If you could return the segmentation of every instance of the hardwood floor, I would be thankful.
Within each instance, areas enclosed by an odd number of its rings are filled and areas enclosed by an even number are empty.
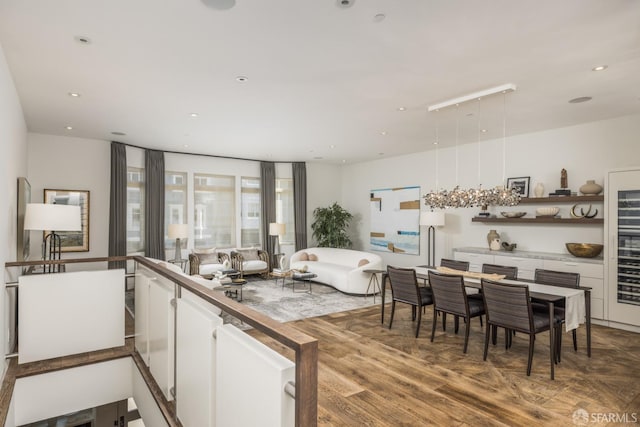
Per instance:
[[[392,330],[388,330],[388,311],[385,326],[381,325],[379,306],[291,322],[300,330],[319,339],[319,393],[318,424],[327,426],[470,425],[541,426],[573,425],[573,412],[581,408],[591,414],[602,413],[635,414],[640,420],[640,335],[633,333],[594,325],[592,332],[592,358],[587,358],[584,326],[578,330],[578,353],[573,351],[571,334],[565,333],[563,341],[562,362],[556,366],[556,380],[550,381],[548,335],[542,333],[536,341],[531,377],[526,376],[528,338],[519,334],[514,337],[511,349],[505,350],[503,333],[499,334],[498,345],[490,346],[487,361],[482,360],[484,333],[477,319],[472,319],[468,353],[463,355],[463,324],[457,336],[453,331],[453,318],[448,317],[447,331],[443,333],[440,318],[434,342],[430,342],[432,310],[427,307],[418,339],[414,338],[414,325],[409,308],[400,306],[397,310]],[[249,332],[289,358],[292,354],[272,340],[255,331]]]

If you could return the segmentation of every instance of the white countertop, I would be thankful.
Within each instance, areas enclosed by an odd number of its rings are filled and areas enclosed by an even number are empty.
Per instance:
[[[503,256],[510,256],[524,258],[555,260],[569,262],[575,262],[597,264],[603,264],[603,257],[599,256],[594,258],[586,258],[576,257],[568,253],[557,253],[541,252],[517,250],[509,251],[502,250],[498,251],[493,251],[488,248],[474,247],[462,247],[458,248],[454,248],[452,252],[460,252],[481,254]]]

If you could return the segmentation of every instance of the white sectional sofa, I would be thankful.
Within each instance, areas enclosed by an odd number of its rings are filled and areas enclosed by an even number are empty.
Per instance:
[[[382,269],[382,258],[377,255],[362,251],[332,248],[319,247],[301,250],[291,255],[289,267],[297,271],[307,265],[308,271],[317,275],[314,281],[329,285],[347,294],[366,295],[371,274],[366,274],[362,270],[373,269]]]

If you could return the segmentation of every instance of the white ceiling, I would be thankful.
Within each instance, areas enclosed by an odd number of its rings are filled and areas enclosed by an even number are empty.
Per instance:
[[[0,39],[21,100],[29,131],[119,141],[150,148],[256,159],[339,162],[353,162],[432,149],[437,128],[442,144],[453,144],[457,121],[460,143],[477,141],[480,127],[489,130],[481,138],[502,138],[504,108],[508,135],[566,126],[640,112],[640,0],[355,0],[350,8],[339,7],[336,0],[237,0],[234,8],[220,11],[206,6],[199,0],[0,0]],[[517,84],[517,92],[470,103],[438,113],[426,113],[428,105],[504,83]],[[590,102],[569,105],[568,100],[583,96],[594,97]],[[89,37],[92,43],[84,46],[73,39],[77,36]],[[605,63],[607,70],[595,73],[591,68]],[[246,83],[236,82],[238,76],[249,77]],[[387,17],[376,23],[376,13]],[[111,132],[124,132],[127,136],[114,136]],[[69,92],[82,94],[74,99]]]

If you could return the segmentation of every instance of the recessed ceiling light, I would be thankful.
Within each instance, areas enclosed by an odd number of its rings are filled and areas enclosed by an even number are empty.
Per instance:
[[[330,144],[330,148],[333,149],[336,147],[333,143],[331,146]]]
[[[342,163],[346,163],[346,160],[344,159],[342,159]]]
[[[183,146],[184,148],[188,148],[190,146],[188,144],[184,144]]]
[[[337,2],[336,3],[338,7],[343,8],[348,8],[352,6],[355,2],[355,0],[337,0]]]
[[[117,136],[125,136],[126,134],[126,133],[118,131],[114,131],[110,133]]]
[[[67,94],[71,97],[72,97],[76,98],[82,96],[78,93],[74,92],[70,92]]]
[[[403,106],[399,107],[396,109],[399,111],[405,111],[406,109],[406,107],[401,107]]]
[[[66,126],[65,129],[68,130],[73,130],[73,127],[71,126]]]
[[[74,39],[77,43],[88,45],[86,44],[91,44],[91,40],[89,37],[83,36],[75,36]]]
[[[230,9],[235,6],[236,2],[235,0],[201,0],[204,5],[213,9],[220,10],[226,10]]]
[[[481,129],[482,134],[483,133],[487,133],[489,131],[486,129]]]
[[[433,142],[433,145],[436,145],[440,144],[436,141],[437,142]]]
[[[381,153],[379,153],[377,154],[381,156],[385,154],[383,152],[379,152]]]
[[[592,97],[584,96],[585,97],[580,97],[569,100],[568,102],[571,103],[575,104],[576,103],[581,103],[586,102],[592,100]]]
[[[248,81],[248,77],[244,76],[237,76],[236,79],[237,82],[243,83],[247,81]]]
[[[593,68],[592,67],[592,71],[602,71],[607,69],[609,67],[606,65],[599,65],[601,66],[597,66]]]
[[[196,118],[200,115],[197,113],[190,113],[190,117],[192,118]]]
[[[382,22],[386,17],[386,15],[382,13],[379,13],[375,15],[373,19],[374,22]]]
[[[387,132],[385,131],[381,131],[380,134],[384,136],[388,135],[387,134]]]

